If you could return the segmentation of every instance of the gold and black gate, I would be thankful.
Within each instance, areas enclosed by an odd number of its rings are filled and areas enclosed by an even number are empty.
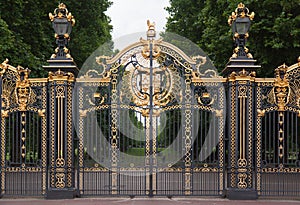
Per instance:
[[[237,46],[227,66],[223,71],[224,78],[219,76],[207,58],[187,41],[163,34],[164,40],[156,38],[154,24],[148,22],[147,39],[142,38],[111,57],[95,54],[90,58],[79,72],[67,48],[69,37],[74,20],[64,4],[60,5],[50,17],[56,33],[57,48],[45,68],[48,72],[47,78],[29,78],[30,70],[20,66],[16,67],[9,65],[6,59],[0,66],[0,187],[1,191],[0,196],[41,196],[49,198],[73,198],[77,196],[219,196],[225,196],[231,199],[255,199],[259,196],[299,197],[300,191],[300,61],[292,66],[283,65],[275,69],[275,78],[256,78],[256,71],[258,67],[245,45],[248,35],[233,33]],[[254,18],[242,3],[228,20],[233,24]],[[184,52],[174,45],[175,43],[184,48],[190,48],[192,52]],[[103,50],[109,50],[106,46]]]
[[[161,40],[154,39],[155,35],[154,25],[148,22],[147,40],[142,39],[138,42],[129,46],[114,57],[98,56],[95,60],[99,66],[94,69],[89,67],[87,71],[76,79],[76,86],[78,115],[77,126],[78,146],[76,150],[78,157],[78,186],[80,194],[84,196],[93,195],[160,195],[164,196],[187,195],[222,195],[224,188],[224,137],[223,133],[225,100],[223,84],[223,78],[219,78],[213,70],[206,70],[205,74],[199,73],[199,68],[206,63],[206,58],[201,56],[190,58],[175,46]]]
[[[299,179],[300,169],[300,152],[299,148],[300,142],[300,97],[299,93],[300,89],[300,61],[292,66],[283,65],[275,69],[275,78],[267,80],[263,79],[257,82],[257,118],[256,122],[257,126],[257,175],[257,190],[259,195],[264,196],[283,196],[297,197],[300,193]]]
[[[1,71],[0,75],[1,109],[1,136],[0,140],[1,144],[1,178],[0,182],[1,186],[1,195],[19,195],[40,196],[46,194],[47,186],[47,126],[47,119],[45,115],[47,103],[47,84],[45,79],[29,79],[30,70],[19,66],[17,68],[8,64],[8,59],[0,65]]]

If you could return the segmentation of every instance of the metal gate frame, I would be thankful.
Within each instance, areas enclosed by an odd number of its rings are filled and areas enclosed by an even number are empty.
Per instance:
[[[0,66],[0,108],[1,112],[0,153],[0,196],[33,196],[51,198],[73,198],[77,196],[100,196],[104,195],[115,196],[125,195],[136,196],[225,196],[231,199],[256,199],[260,196],[299,197],[300,151],[300,119],[300,61],[291,66],[282,65],[275,69],[275,78],[257,78],[255,72],[260,66],[255,65],[256,61],[245,50],[241,54],[238,46],[220,78],[213,70],[201,70],[204,60],[203,56],[189,57],[174,45],[155,38],[154,24],[148,23],[147,39],[135,43],[112,58],[99,57],[97,61],[104,67],[103,73],[92,70],[86,73],[86,78],[76,77],[79,71],[68,50],[69,35],[57,35],[56,43],[58,47],[45,68],[48,72],[48,78],[29,78],[30,70],[9,65],[6,59]],[[159,155],[157,132],[157,113],[158,107],[166,112],[182,109],[183,120],[181,133],[183,137],[181,142],[183,155],[178,166],[174,163],[164,167],[157,166]],[[144,140],[142,145],[146,147],[144,157],[145,163],[142,167],[128,166],[121,166],[120,147],[121,142],[119,113],[122,109],[144,114],[145,123]],[[122,73],[120,59],[132,57],[136,53],[149,62],[149,99],[144,107],[132,102],[126,106],[120,102],[120,93],[117,87],[119,81],[126,78],[126,73]],[[178,95],[182,89],[182,103],[171,103],[172,99],[156,105],[154,96],[155,86],[153,61],[161,54],[168,56],[170,61],[165,66],[173,66],[173,71],[183,79]],[[99,163],[87,164],[85,148],[85,121],[90,113],[97,111],[107,134],[109,166],[103,166]],[[206,162],[201,163],[195,150],[203,145],[202,136],[199,132],[194,130],[200,119],[193,119],[200,113],[202,123],[207,123],[206,119],[213,119],[212,133],[219,141],[214,153]],[[72,26],[73,18],[68,12],[64,4],[60,4],[58,11],[63,11],[64,15],[49,15],[54,25],[62,19],[68,28]],[[91,106],[84,105],[86,87],[99,89],[91,94],[95,101],[91,101]],[[238,59],[239,54],[245,55]],[[245,9],[242,3],[240,9]]]
[[[89,70],[81,76],[76,79],[78,98],[78,137],[79,143],[78,147],[79,163],[78,185],[80,194],[84,196],[93,195],[145,195],[152,196],[161,195],[165,196],[180,195],[215,195],[220,196],[224,194],[224,135],[223,130],[224,126],[223,111],[225,107],[225,97],[223,85],[224,79],[218,77],[214,70],[206,70],[204,74],[200,74],[198,69],[204,64],[205,57],[198,56],[191,59],[175,46],[161,40],[155,40],[153,34],[155,32],[153,24],[149,24],[147,40],[142,40],[127,47],[112,58],[100,55],[97,59],[97,63],[102,66],[102,70]],[[175,109],[181,109],[184,116],[183,129],[182,134],[184,135],[182,149],[184,149],[182,167],[172,167],[172,163],[165,167],[158,167],[157,133],[156,122],[158,113]],[[138,112],[145,118],[145,164],[141,167],[135,167],[133,162],[127,167],[120,166],[120,140],[122,140],[118,115],[121,109],[126,109]],[[84,145],[87,134],[84,121],[90,113],[104,109],[109,109],[110,130],[108,142],[111,164],[105,167],[100,162],[91,167],[86,167],[84,157]],[[196,165],[194,161],[195,155],[191,152],[194,139],[197,135],[192,126],[197,126],[193,119],[194,113],[202,110],[210,113],[215,120],[213,130],[216,139],[220,141],[217,150],[217,162],[202,163],[202,165]],[[153,99],[154,79],[153,68],[154,60],[161,55],[165,55],[164,59],[169,62],[159,62],[163,65],[164,63],[173,69],[173,78],[180,77],[177,73],[182,72],[183,80],[182,95],[183,103],[172,105],[170,99],[164,99],[160,101]],[[132,84],[140,84],[129,77],[135,71],[124,71],[130,63],[141,65],[138,61],[132,62],[139,57],[149,62],[149,99],[142,99],[130,92]],[[124,82],[125,90],[130,93],[129,97],[133,99],[127,106],[120,101],[122,93],[117,87],[120,81]],[[140,176],[135,178],[136,184],[131,184],[127,190],[126,180],[130,180],[135,175]],[[171,181],[161,184],[162,180],[168,180],[167,175],[174,177],[179,184]],[[91,101],[92,97],[86,96],[94,96],[98,100],[86,107],[86,101]],[[95,185],[94,181],[98,177],[102,179],[109,178]],[[98,93],[88,93],[92,87]],[[173,93],[182,91],[169,88]],[[100,92],[106,89],[110,90],[106,94]],[[217,90],[210,93],[206,90]],[[137,68],[136,70],[147,69],[145,68]],[[167,94],[175,96],[175,93]],[[202,184],[198,181],[202,179]],[[207,177],[208,181],[203,180]]]

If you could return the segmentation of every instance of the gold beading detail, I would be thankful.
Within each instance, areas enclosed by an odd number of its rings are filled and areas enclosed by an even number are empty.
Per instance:
[[[236,141],[235,142],[236,133],[235,128],[236,130],[236,113],[235,108],[236,110],[236,104],[235,100],[236,92],[235,88],[236,82],[232,82],[231,89],[231,108],[232,106],[230,120],[231,124],[231,128],[230,133],[231,137],[230,141],[231,147],[230,145],[231,150],[231,154],[230,158],[231,158],[230,162],[231,166],[231,170],[230,179],[231,179],[230,183],[231,187],[235,187],[236,182],[235,178],[234,169],[236,161],[235,156],[236,149],[235,145]]]

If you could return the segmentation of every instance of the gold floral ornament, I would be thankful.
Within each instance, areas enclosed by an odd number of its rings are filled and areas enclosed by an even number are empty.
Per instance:
[[[289,98],[290,92],[289,83],[287,77],[287,72],[288,66],[287,66],[284,64],[275,69],[275,74],[274,89],[273,89],[275,101],[278,107],[278,111],[284,111],[285,109],[285,105],[289,102]]]
[[[247,38],[249,37],[249,35],[248,31],[250,27],[251,21],[254,19],[255,13],[253,12],[250,13],[248,8],[242,3],[241,2],[238,6],[228,19],[228,23],[231,27],[232,25],[233,35],[233,39],[236,43],[236,46],[233,53],[232,58],[236,58],[241,56],[245,56],[248,58],[253,58],[251,53],[249,53],[249,49],[245,46]]]
[[[49,19],[51,20],[54,31],[55,29],[55,34],[56,42],[58,46],[55,50],[55,54],[51,55],[51,59],[58,58],[71,58],[69,51],[68,47],[67,49],[68,42],[70,39],[70,34],[72,30],[72,26],[76,25],[75,24],[75,20],[73,15],[69,12],[64,3],[60,3],[58,7],[54,10],[54,14],[50,13],[49,14]]]

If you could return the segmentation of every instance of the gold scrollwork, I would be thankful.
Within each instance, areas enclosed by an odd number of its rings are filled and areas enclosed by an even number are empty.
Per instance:
[[[57,188],[64,188],[65,186],[65,174],[63,173],[58,173],[54,176],[56,176],[56,181],[57,179],[55,186]]]
[[[142,55],[145,59],[149,59],[150,57],[150,43],[148,41],[141,39],[141,42],[145,44],[142,50]],[[153,51],[152,55],[154,59],[158,58],[159,57],[161,52],[159,46],[158,46],[155,44],[162,40],[156,40],[154,41],[153,42],[153,46],[152,53]]]
[[[58,167],[62,167],[65,166],[65,160],[62,158],[57,158],[56,163],[57,168]]]
[[[199,68],[204,65],[207,61],[207,57],[198,55],[199,56],[196,56],[192,57],[192,61],[193,59],[196,63],[196,67],[200,74]]]
[[[285,173],[300,173],[300,168],[285,168],[282,166],[278,167],[280,168],[263,168],[261,169],[262,173],[280,173],[278,172]]]
[[[238,188],[242,189],[246,189],[247,187],[246,178],[247,180],[247,174],[243,173],[239,173],[238,176]]]
[[[247,165],[247,160],[245,159],[239,159],[238,162],[238,166],[241,167],[246,167]]]

